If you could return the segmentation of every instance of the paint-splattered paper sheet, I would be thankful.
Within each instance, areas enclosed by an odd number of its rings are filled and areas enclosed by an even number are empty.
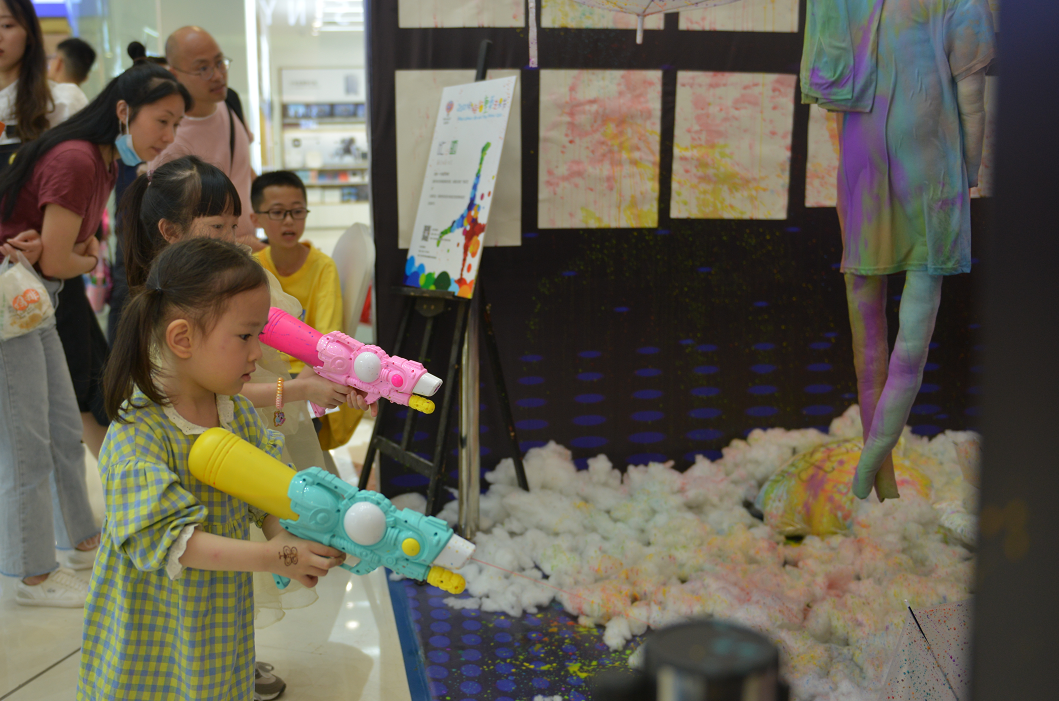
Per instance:
[[[734,219],[785,219],[787,215],[789,173],[794,106],[795,75],[706,72],[679,72],[677,86],[671,213],[672,218]]]
[[[398,23],[400,28],[420,28],[485,27],[525,27],[525,0],[398,0]]]
[[[622,70],[542,70],[540,81],[540,148],[538,225],[543,228],[627,228],[656,226],[658,219],[659,156],[662,75],[660,71]]]
[[[798,0],[740,0],[736,3],[698,10],[687,10],[680,12],[680,30],[721,31],[786,32],[794,33],[798,32],[799,14]]]
[[[395,75],[397,151],[397,181],[399,248],[409,248],[422,189],[441,93],[444,88],[474,82],[474,70],[398,70]],[[516,83],[513,99],[513,108],[510,113],[489,217],[489,234],[485,241],[486,246],[517,246],[521,244],[522,198],[521,83]],[[487,78],[492,79],[518,76],[518,70],[489,70]]]
[[[591,28],[614,29],[636,29],[637,23],[636,16],[628,13],[611,11],[582,5],[572,0],[542,0],[541,26],[545,28]],[[644,25],[645,29],[660,30],[664,27],[663,15],[657,14],[646,17]]]

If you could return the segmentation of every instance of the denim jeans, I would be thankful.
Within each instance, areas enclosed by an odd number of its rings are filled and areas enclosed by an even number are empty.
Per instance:
[[[57,568],[55,547],[68,548],[99,533],[88,500],[85,471],[84,448],[81,443],[82,423],[64,353],[53,319],[23,336],[0,342],[0,573],[12,576],[27,577],[47,573]],[[60,284],[47,280],[46,285],[54,304]]]

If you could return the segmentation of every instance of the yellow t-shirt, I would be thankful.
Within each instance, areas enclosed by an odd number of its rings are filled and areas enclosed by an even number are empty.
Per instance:
[[[264,268],[276,276],[285,292],[298,300],[304,311],[302,321],[323,334],[343,330],[343,301],[337,269],[333,260],[312,246],[310,242],[304,241],[300,243],[310,250],[303,266],[290,276],[280,276],[271,257],[271,246],[254,254]],[[330,414],[323,418],[323,427],[318,436],[320,447],[327,451],[348,443],[364,412],[344,405],[339,412]],[[298,375],[303,369],[305,363],[285,355],[290,362],[292,373]]]
[[[290,276],[280,276],[271,257],[271,246],[254,254],[264,268],[276,276],[284,291],[298,300],[304,310],[304,322],[324,335],[333,331],[343,331],[343,301],[337,269],[332,259],[315,248],[307,241],[300,242],[310,250],[303,266]],[[291,359],[292,373],[299,374],[305,366],[301,361]]]

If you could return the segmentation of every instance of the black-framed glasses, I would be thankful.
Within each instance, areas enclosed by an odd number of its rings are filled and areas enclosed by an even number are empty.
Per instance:
[[[228,57],[223,57],[213,64],[204,66],[194,71],[187,71],[173,67],[174,70],[199,77],[203,80],[208,80],[212,79],[218,69],[226,75],[231,65],[232,59]]]
[[[285,219],[288,214],[295,220],[304,220],[311,210],[305,208],[287,209],[274,209],[266,211],[256,211],[257,214],[267,214],[270,220],[281,221]]]

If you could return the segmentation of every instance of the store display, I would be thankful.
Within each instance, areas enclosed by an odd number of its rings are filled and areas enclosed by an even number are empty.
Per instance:
[[[365,215],[341,209],[369,201],[368,172],[370,161],[370,144],[367,133],[366,84],[363,69],[343,68],[285,69],[281,71],[282,96],[280,133],[282,150],[279,167],[296,172],[306,186],[307,204],[320,206],[310,221],[318,228],[341,228]]]
[[[296,170],[305,168],[316,169],[337,169],[355,167],[366,167],[368,162],[368,143],[365,131],[347,131],[291,129],[284,129],[284,166],[288,169]]]

